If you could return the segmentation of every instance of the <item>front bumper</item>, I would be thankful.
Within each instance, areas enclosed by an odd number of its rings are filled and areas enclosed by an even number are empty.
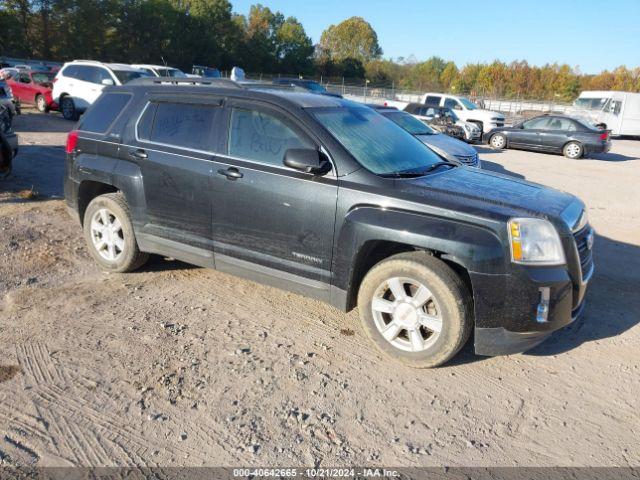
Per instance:
[[[543,341],[553,333],[576,320],[584,309],[584,297],[593,269],[586,273],[577,290],[566,267],[533,267],[517,266],[512,274],[502,275],[470,274],[474,291],[475,323],[475,354],[491,356],[520,353],[532,348]],[[546,318],[540,318],[539,309],[544,291],[548,296],[548,312]]]
[[[525,352],[541,343],[549,337],[556,330],[548,331],[516,332],[509,331],[502,327],[496,327],[492,328],[475,328],[475,353],[479,355],[488,356],[508,355]],[[582,313],[585,303],[583,302],[572,312],[569,323],[560,324],[556,327],[559,329],[577,320]]]

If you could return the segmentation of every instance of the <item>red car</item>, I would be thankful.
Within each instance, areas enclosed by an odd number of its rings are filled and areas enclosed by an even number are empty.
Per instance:
[[[39,111],[44,112],[58,109],[58,105],[53,101],[52,94],[52,82],[55,75],[48,72],[44,72],[25,70],[20,70],[6,80],[12,89],[14,97],[19,100],[22,104],[31,104],[36,106]]]

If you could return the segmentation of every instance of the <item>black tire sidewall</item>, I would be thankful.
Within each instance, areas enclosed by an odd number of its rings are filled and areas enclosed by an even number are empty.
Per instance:
[[[111,197],[118,194],[108,194],[94,198],[88,205],[84,215],[83,228],[85,238],[90,254],[103,270],[111,272],[122,272],[129,271],[136,263],[137,255],[139,251],[137,245],[129,213],[116,201]],[[120,222],[122,227],[124,239],[124,244],[125,250],[116,261],[110,261],[102,257],[94,247],[91,235],[91,218],[100,208],[105,208],[112,212]]]
[[[75,104],[72,98],[66,96],[62,99],[61,103],[60,108],[62,112],[63,116],[66,120],[72,120],[70,121],[76,120],[77,112],[76,114]],[[65,103],[66,102],[70,102],[72,107],[71,115],[67,115],[66,110],[64,107]]]
[[[383,353],[411,367],[422,368],[439,366],[453,357],[465,343],[469,333],[467,302],[460,282],[453,281],[454,272],[437,259],[430,259],[426,253],[421,261],[415,261],[419,256],[407,257],[396,256],[373,267],[362,282],[358,298],[358,305],[362,327],[367,335]],[[444,320],[442,330],[436,342],[424,352],[410,352],[401,350],[395,347],[384,338],[376,326],[371,308],[371,300],[376,290],[381,283],[393,276],[403,276],[412,278],[424,284],[434,294]]]

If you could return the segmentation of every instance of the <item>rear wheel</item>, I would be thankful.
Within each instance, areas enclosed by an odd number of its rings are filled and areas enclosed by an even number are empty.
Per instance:
[[[571,159],[578,159],[582,157],[584,152],[583,148],[581,144],[577,142],[569,142],[564,146],[563,151],[564,156]]]
[[[61,108],[63,116],[66,120],[77,121],[79,117],[78,113],[76,109],[75,104],[72,98],[66,95],[61,101]]]
[[[85,212],[83,225],[85,237],[90,253],[103,270],[114,272],[130,272],[140,267],[148,260],[148,254],[140,251],[138,247],[133,228],[127,203],[121,193],[111,193],[96,197],[89,204]]]
[[[505,136],[503,134],[497,133],[499,134],[495,134],[491,137],[489,142],[491,147],[497,150],[500,150],[506,148],[507,141]]]
[[[469,336],[472,324],[471,298],[463,282],[454,271],[441,261],[423,252],[413,252],[394,256],[374,266],[366,275],[361,285],[358,296],[358,306],[362,325],[367,335],[384,354],[411,367],[420,368],[436,367],[448,361],[462,348]]]
[[[38,94],[35,99],[36,106],[38,111],[43,113],[47,111],[47,105],[46,100],[43,95],[39,94]]]

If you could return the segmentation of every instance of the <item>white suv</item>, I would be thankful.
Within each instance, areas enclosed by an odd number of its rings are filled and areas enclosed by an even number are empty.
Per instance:
[[[64,64],[54,79],[52,95],[54,100],[60,107],[64,118],[70,120],[77,120],[80,114],[90,106],[100,95],[106,86],[121,85],[133,79],[148,75],[146,72],[128,65],[84,60],[76,60]]]
[[[505,122],[505,118],[503,114],[488,110],[481,109],[467,98],[448,94],[432,93],[425,93],[421,99],[421,103],[446,107],[451,108],[461,120],[468,122],[475,123],[479,127],[482,132],[486,133],[494,128],[503,127]]]

